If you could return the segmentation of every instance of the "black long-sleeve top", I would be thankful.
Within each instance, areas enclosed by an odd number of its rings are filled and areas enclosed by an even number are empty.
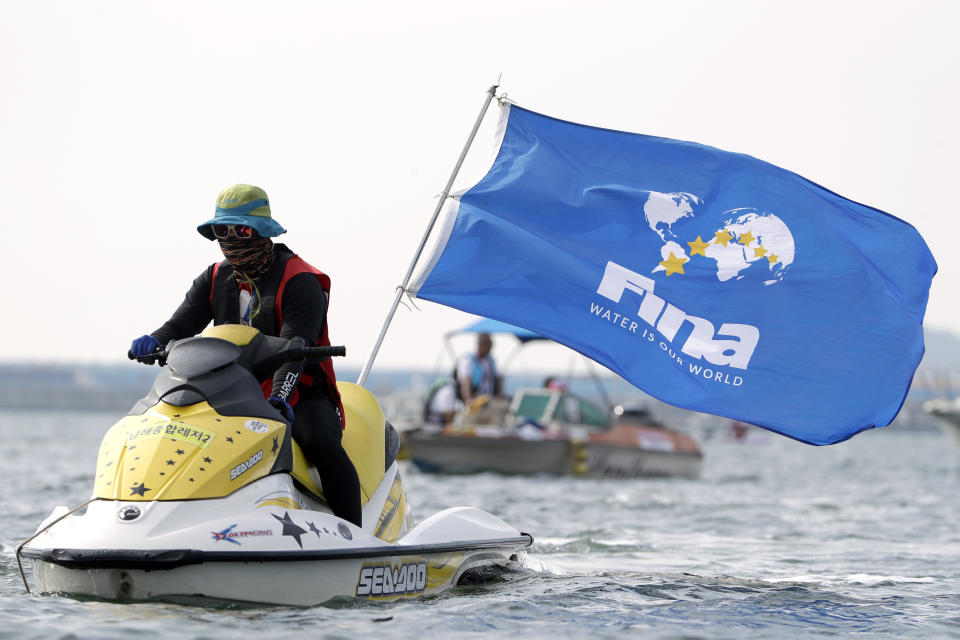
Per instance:
[[[309,345],[315,345],[323,330],[327,307],[327,296],[317,278],[309,273],[301,273],[291,278],[286,284],[283,296],[283,323],[276,334],[285,339],[301,338]],[[183,301],[167,322],[151,333],[161,344],[199,334],[214,319],[214,311],[211,301],[211,293],[213,281],[213,264],[194,280]],[[271,395],[277,396],[287,400],[304,370],[304,365],[301,361],[284,364],[274,375]],[[239,299],[232,309],[227,310],[232,322],[240,323]],[[262,331],[266,328],[254,318],[252,325]],[[283,269],[283,260],[275,260],[274,269]],[[275,295],[275,292],[260,292],[264,295]],[[314,389],[321,390],[323,385],[315,385]],[[269,282],[270,273],[262,279]]]

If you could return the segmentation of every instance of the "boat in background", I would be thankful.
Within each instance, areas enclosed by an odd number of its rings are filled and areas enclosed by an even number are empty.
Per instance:
[[[640,405],[612,405],[599,378],[591,375],[608,410],[570,391],[564,386],[518,389],[511,399],[483,395],[459,411],[449,426],[422,421],[401,431],[402,450],[418,468],[426,472],[455,473],[495,472],[506,474],[532,474],[539,473],[622,478],[660,477],[698,478],[700,474],[703,455],[696,441],[688,435],[669,429],[657,421]],[[539,334],[495,320],[483,319],[462,329],[448,333],[444,339],[455,362],[450,336],[465,333],[509,334],[517,339],[521,347],[531,342],[549,340]]]
[[[960,398],[949,399],[939,398],[930,400],[924,403],[923,407],[926,412],[938,418],[942,429],[946,432],[957,446],[960,447]]]
[[[422,471],[448,473],[496,472],[506,474],[532,474],[539,473],[618,478],[669,477],[698,478],[701,470],[703,452],[690,436],[668,429],[652,420],[645,412],[618,406],[611,415],[601,408],[567,391],[548,389],[521,389],[511,399],[480,397],[475,405],[462,411],[450,426],[425,425],[404,434],[411,461]]]

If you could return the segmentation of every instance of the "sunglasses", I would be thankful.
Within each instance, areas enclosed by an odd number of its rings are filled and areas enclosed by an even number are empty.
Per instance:
[[[231,234],[240,239],[248,239],[252,237],[253,233],[253,228],[247,225],[231,224],[215,224],[211,226],[213,234],[216,238],[225,239]]]

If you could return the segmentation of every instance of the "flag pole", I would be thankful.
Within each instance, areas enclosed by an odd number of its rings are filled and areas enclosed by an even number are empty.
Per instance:
[[[384,323],[369,357],[362,369],[356,384],[363,386],[365,382],[403,295],[407,291],[413,272],[426,244],[444,203],[449,196],[449,192],[455,180],[478,130],[491,101],[494,97],[499,84],[494,84],[487,90],[483,105],[453,170],[440,196],[427,228],[422,237],[416,252],[409,266],[402,282],[398,287]]]

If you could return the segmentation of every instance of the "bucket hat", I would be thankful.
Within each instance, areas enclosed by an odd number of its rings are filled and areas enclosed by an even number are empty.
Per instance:
[[[238,184],[221,191],[217,199],[215,216],[197,227],[198,233],[211,240],[216,239],[210,226],[216,224],[230,224],[247,225],[253,228],[261,237],[271,237],[286,233],[285,229],[271,217],[271,212],[267,195],[263,189],[255,186],[243,184]]]

